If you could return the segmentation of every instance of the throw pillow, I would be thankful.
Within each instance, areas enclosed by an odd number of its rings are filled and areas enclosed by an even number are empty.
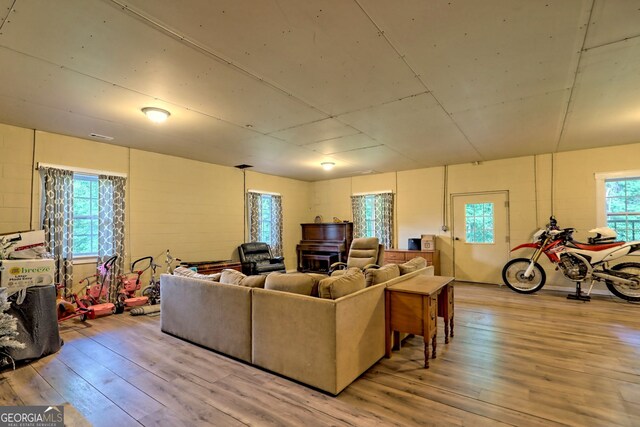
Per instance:
[[[189,268],[183,267],[176,267],[173,272],[173,275],[193,278],[198,279],[218,282],[220,281],[221,273],[216,273],[208,275],[201,274]]]
[[[339,276],[344,274],[347,270],[345,269],[340,269],[333,271],[331,274],[331,276]]]
[[[398,264],[388,264],[379,268],[370,268],[365,271],[366,287],[372,286],[381,283],[385,282],[400,276],[400,270]]]
[[[242,280],[247,277],[247,276],[240,272],[236,270],[230,269],[225,269],[221,271],[220,283],[227,284],[240,285]]]
[[[365,288],[365,276],[359,268],[349,268],[343,275],[337,276],[331,276],[320,281],[319,288],[319,297],[327,299],[337,299]]]
[[[251,276],[247,276],[243,278],[240,282],[240,286],[242,286],[254,288],[264,288],[265,284],[266,276],[264,275],[253,275]]]
[[[399,264],[400,276],[426,267],[426,260],[421,257],[417,257],[410,260],[403,264]]]
[[[314,282],[311,294],[311,296],[316,297],[320,296],[319,295],[319,291],[318,290],[320,281],[328,277],[326,274],[314,273],[306,273],[308,276],[312,278]]]
[[[306,274],[298,273],[285,274],[277,272],[269,274],[266,278],[264,289],[267,289],[293,293],[312,296],[314,284],[314,279],[310,276]]]

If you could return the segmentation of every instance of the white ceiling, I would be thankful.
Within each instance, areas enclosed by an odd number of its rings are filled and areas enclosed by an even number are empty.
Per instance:
[[[91,132],[111,136],[115,144],[231,166],[247,162],[256,171],[311,181],[315,180],[621,144],[640,142],[640,0],[431,0],[355,0],[169,1],[147,0],[0,0],[0,122],[90,139]],[[167,108],[173,115],[162,125],[151,124],[139,110],[146,105]],[[321,161],[335,161],[337,167],[329,173],[320,168]]]

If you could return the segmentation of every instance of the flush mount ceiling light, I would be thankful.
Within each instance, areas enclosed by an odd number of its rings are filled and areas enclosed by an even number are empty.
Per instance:
[[[333,162],[322,162],[321,165],[324,170],[328,171],[333,169],[335,165],[335,163]]]
[[[167,120],[171,113],[166,110],[154,107],[145,107],[141,110],[153,123],[161,123]]]

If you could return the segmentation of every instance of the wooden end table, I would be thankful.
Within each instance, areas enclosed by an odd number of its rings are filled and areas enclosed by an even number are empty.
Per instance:
[[[436,358],[436,344],[439,297],[442,293],[443,310],[445,306],[450,310],[445,318],[445,324],[450,321],[453,326],[453,303],[449,304],[448,297],[453,298],[452,286],[448,285],[455,278],[442,276],[416,276],[403,282],[388,287],[385,291],[385,321],[386,329],[385,340],[386,350],[385,355],[388,359],[391,355],[392,332],[398,343],[399,331],[424,336],[424,367],[429,368],[429,340],[432,344],[432,358]],[[445,327],[445,341],[448,342],[449,327]]]

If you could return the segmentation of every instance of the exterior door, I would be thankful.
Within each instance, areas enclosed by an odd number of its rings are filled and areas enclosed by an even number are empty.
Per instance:
[[[454,275],[457,280],[472,282],[502,284],[501,271],[509,256],[509,235],[508,192],[488,192],[482,193],[452,194],[452,198]]]

